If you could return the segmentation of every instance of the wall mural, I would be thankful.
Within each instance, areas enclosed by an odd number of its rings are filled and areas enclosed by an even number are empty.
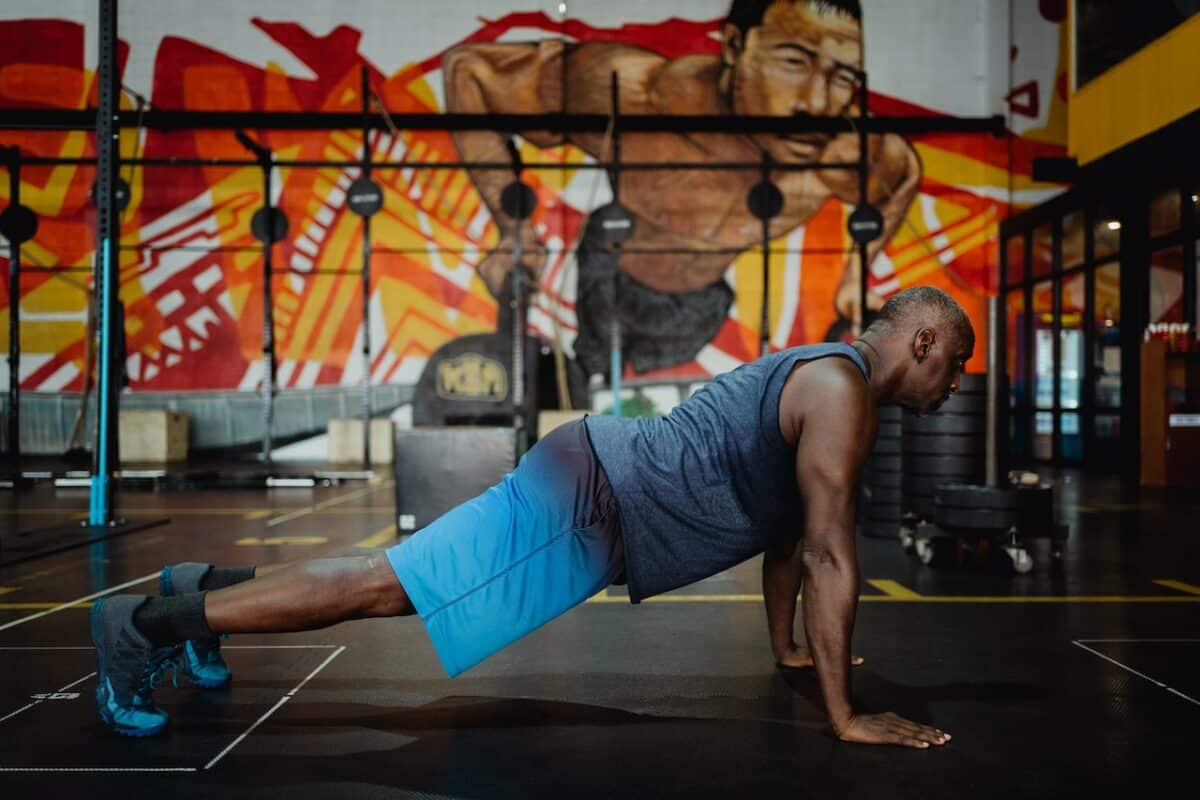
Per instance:
[[[610,72],[619,72],[622,111],[633,113],[789,114],[799,109],[830,116],[851,113],[872,5],[857,19],[854,3],[777,3],[759,15],[737,0],[729,14],[610,25],[535,11],[466,18],[470,29],[398,64],[379,65],[363,49],[364,26],[337,22],[323,27],[249,15],[225,21],[257,30],[264,54],[226,51],[220,36],[190,35],[182,22],[156,40],[125,31],[120,60],[151,60],[149,86],[131,86],[159,109],[359,111],[361,65],[389,112],[608,112]],[[613,199],[604,171],[580,168],[612,147],[601,133],[556,138],[531,132],[518,143],[539,202],[522,245],[539,287],[528,319],[532,334],[559,342],[588,372],[607,369],[607,325],[615,312],[623,323],[627,374],[656,379],[701,378],[757,356],[762,289],[761,228],[744,203],[756,171],[623,172],[618,193],[637,223],[620,261],[596,240],[588,213]],[[261,258],[248,221],[263,201],[256,167],[124,167],[133,195],[122,220],[121,297],[125,305],[129,379],[133,390],[253,389],[261,382]],[[1029,180],[1031,157],[1062,154],[1062,69],[1058,46],[1043,47],[1031,67],[1013,46],[1014,74],[1035,73],[1008,92],[1016,138],[945,134],[873,137],[870,198],[885,214],[885,236],[871,245],[871,305],[909,285],[931,282],[964,302],[982,335],[986,295],[996,289],[997,226],[1010,204],[1029,205],[1054,190]],[[498,292],[511,266],[512,235],[497,198],[512,173],[456,169],[382,169],[373,175],[387,193],[384,210],[373,218],[372,381],[414,384],[429,354],[451,339],[496,329]],[[275,316],[280,388],[359,382],[361,221],[344,206],[356,168],[278,170],[275,200],[290,217],[289,235],[276,249]],[[41,218],[37,237],[24,246],[21,290],[22,388],[49,391],[82,389],[87,291],[93,254],[92,167],[25,166],[21,197]],[[796,172],[774,175],[784,195],[783,212],[771,222],[769,340],[776,349],[840,335],[857,301],[857,271],[844,221],[858,192],[849,174]],[[81,108],[95,105],[95,77],[85,58],[95,26],[86,19],[0,19],[0,108]],[[778,163],[856,158],[854,136],[623,135],[623,160],[759,161],[765,151]],[[428,163],[506,159],[505,139],[492,133],[384,132],[369,140],[375,158]],[[246,158],[231,131],[147,132],[121,137],[125,157]],[[280,159],[356,159],[362,138],[352,131],[258,133]],[[0,141],[35,156],[94,156],[94,139],[87,132],[7,132]],[[889,115],[947,113],[889,90],[872,78],[872,112]],[[1041,3],[1034,35],[1061,39],[1053,3]],[[983,369],[983,340],[970,369]],[[0,181],[0,207],[8,203],[7,181]]]

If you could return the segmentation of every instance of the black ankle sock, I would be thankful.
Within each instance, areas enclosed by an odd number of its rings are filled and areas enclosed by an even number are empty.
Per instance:
[[[209,627],[204,615],[204,603],[205,591],[166,598],[150,598],[135,611],[133,621],[138,630],[157,648],[179,644],[187,640],[213,638],[214,634]]]
[[[224,568],[216,567],[211,568],[200,581],[199,587],[203,591],[214,590],[229,587],[253,578],[255,573],[255,566],[245,567]]]

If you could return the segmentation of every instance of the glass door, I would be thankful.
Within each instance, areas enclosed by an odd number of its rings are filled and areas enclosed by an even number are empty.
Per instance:
[[[1085,278],[1082,270],[1063,276],[1059,339],[1059,395],[1058,399],[1059,427],[1058,454],[1063,462],[1078,464],[1083,460],[1084,452],[1081,415],[1082,385],[1084,370],[1084,336],[1083,327],[1085,296]]]
[[[1054,337],[1053,286],[1051,280],[1044,280],[1033,285],[1034,359],[1033,382],[1034,430],[1032,452],[1034,459],[1041,461],[1051,461],[1054,454],[1054,413],[1055,405],[1054,388],[1055,380]]]

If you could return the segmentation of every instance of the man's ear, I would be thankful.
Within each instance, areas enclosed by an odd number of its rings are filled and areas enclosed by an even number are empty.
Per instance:
[[[924,327],[917,331],[914,337],[913,344],[914,355],[919,362],[928,356],[936,340],[936,333],[932,328]]]
[[[721,53],[723,65],[727,67],[732,67],[743,48],[743,33],[735,24],[727,23],[723,26],[722,33]]]

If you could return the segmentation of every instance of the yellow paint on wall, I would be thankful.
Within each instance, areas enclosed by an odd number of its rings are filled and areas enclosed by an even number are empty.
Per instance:
[[[307,300],[296,327],[296,334],[289,344],[289,357],[326,361],[332,349],[334,337],[340,332],[340,320],[351,312],[351,301],[359,296],[360,281],[347,279],[341,276],[319,275],[313,278],[314,284],[312,290],[307,295]],[[315,337],[305,335],[311,331],[317,332]]]
[[[227,285],[227,290],[234,312],[234,316],[240,318],[244,310],[247,300],[249,296],[250,288],[249,284]]]
[[[1200,108],[1200,15],[1195,15],[1188,20],[1074,92],[1070,100],[1068,130],[1068,152],[1082,164],[1087,164]]]
[[[235,270],[239,272],[245,272],[254,266],[258,264],[261,257],[260,251],[256,249],[249,249],[234,253],[233,262]]]

